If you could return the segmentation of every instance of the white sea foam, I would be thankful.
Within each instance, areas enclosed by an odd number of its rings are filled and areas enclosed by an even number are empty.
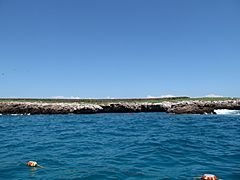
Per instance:
[[[22,116],[26,115],[27,116],[32,115],[29,113],[27,114],[7,114],[5,115],[16,116]],[[4,115],[0,113],[0,116]]]
[[[218,109],[213,111],[217,114],[224,115],[240,115],[240,110],[234,110],[222,109]]]

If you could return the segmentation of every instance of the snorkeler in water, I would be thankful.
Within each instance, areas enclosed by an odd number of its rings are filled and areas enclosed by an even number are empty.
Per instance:
[[[27,166],[32,167],[45,168],[42,166],[38,165],[38,163],[34,161],[28,161],[26,164]]]

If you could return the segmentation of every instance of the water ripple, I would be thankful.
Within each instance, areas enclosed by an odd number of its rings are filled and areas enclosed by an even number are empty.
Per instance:
[[[206,173],[213,173],[224,179],[238,180],[240,176],[240,155],[239,151],[240,143],[240,116],[190,115],[171,115],[163,113],[139,113],[135,114],[107,114],[85,115],[44,115],[22,116],[0,116],[0,157],[1,161],[0,166],[0,179],[130,179],[177,179],[191,179],[196,176]],[[29,160],[34,160],[46,168],[40,169],[27,168],[24,163]]]

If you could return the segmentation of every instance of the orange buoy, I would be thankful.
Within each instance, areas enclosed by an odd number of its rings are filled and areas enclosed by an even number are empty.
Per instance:
[[[27,165],[28,166],[33,167],[37,167],[38,166],[37,162],[33,161],[30,161],[26,163]]]
[[[201,176],[201,180],[218,180],[218,179],[215,175],[209,174],[205,174]]]

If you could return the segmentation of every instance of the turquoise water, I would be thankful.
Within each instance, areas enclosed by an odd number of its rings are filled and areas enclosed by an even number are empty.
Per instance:
[[[0,179],[117,179],[160,179],[165,180],[169,179],[173,180],[192,179],[196,176],[206,173],[212,173],[225,180],[240,180],[240,116],[222,115],[173,115],[162,113],[137,113],[135,114],[106,114],[84,115],[43,115],[21,116],[0,116]],[[23,164],[30,160],[36,161],[46,168],[30,168]]]

